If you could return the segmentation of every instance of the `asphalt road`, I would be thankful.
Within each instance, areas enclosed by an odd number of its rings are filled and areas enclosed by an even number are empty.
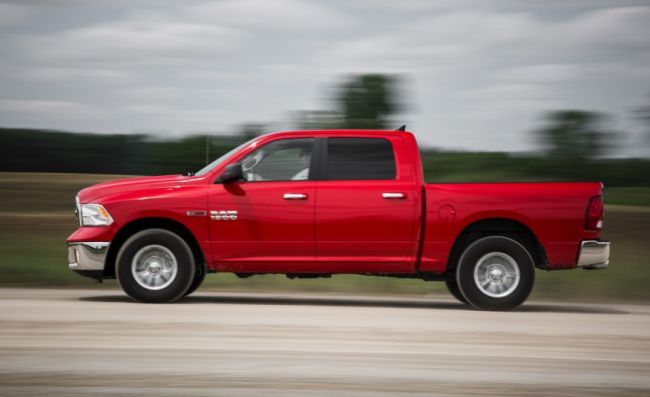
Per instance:
[[[326,396],[428,396],[493,395],[650,396],[650,306],[630,305],[530,303],[516,311],[501,313],[475,311],[443,298],[420,299],[217,293],[201,293],[172,305],[133,304],[118,291],[90,290],[0,289],[0,396],[8,396]]]

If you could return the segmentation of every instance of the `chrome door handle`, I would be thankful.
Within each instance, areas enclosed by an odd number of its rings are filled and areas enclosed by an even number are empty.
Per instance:
[[[282,197],[286,200],[305,200],[307,199],[307,195],[306,194],[298,193],[285,193]]]
[[[403,193],[395,192],[385,192],[381,194],[384,199],[403,199],[407,196]]]

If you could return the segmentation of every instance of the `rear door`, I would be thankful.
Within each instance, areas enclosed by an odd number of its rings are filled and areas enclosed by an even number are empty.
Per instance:
[[[393,137],[328,137],[321,140],[321,170],[317,190],[318,199],[316,205],[316,245],[319,267],[322,271],[343,272],[413,272],[417,256],[417,237],[420,208],[420,197],[414,178],[414,172],[406,156],[406,145],[398,133]]]

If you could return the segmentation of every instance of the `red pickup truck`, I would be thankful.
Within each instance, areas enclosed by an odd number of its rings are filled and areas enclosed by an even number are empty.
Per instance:
[[[577,268],[603,269],[608,266],[609,242],[601,241],[603,208],[602,183],[425,183],[419,150],[414,135],[404,131],[362,130],[322,130],[273,133],[250,140],[189,177],[179,175],[133,178],[94,185],[79,192],[75,201],[80,227],[67,239],[69,269],[95,279],[117,278],[124,291],[134,300],[144,302],[171,302],[195,291],[209,272],[232,272],[244,278],[255,274],[282,273],[291,278],[326,277],[341,273],[415,278],[445,282],[451,293],[461,301],[481,309],[502,310],[514,308],[526,300],[533,287],[535,268],[548,270]]]

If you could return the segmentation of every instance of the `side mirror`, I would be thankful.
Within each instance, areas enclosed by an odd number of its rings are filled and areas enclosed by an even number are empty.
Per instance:
[[[237,163],[230,164],[226,166],[224,172],[217,178],[216,183],[226,183],[238,181],[243,179],[243,172],[241,163],[237,162]]]

